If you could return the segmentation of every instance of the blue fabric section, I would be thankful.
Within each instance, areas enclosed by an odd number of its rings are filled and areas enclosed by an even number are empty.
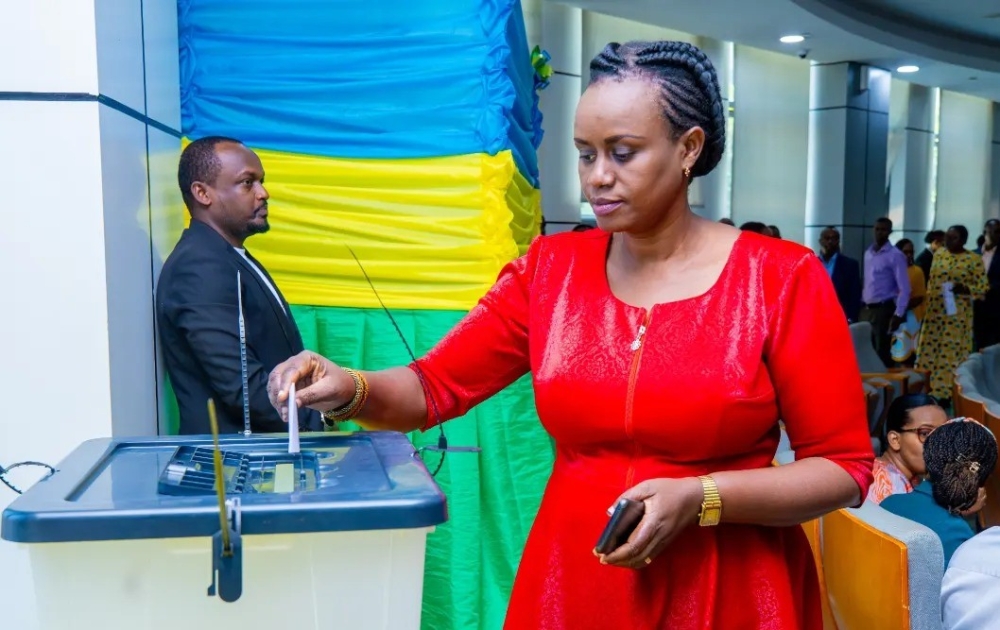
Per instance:
[[[178,0],[182,117],[184,134],[192,139],[214,134],[233,136],[255,147],[321,156],[380,159],[434,157],[512,150],[521,173],[537,186],[537,160],[534,149],[540,139],[533,76],[519,0],[379,0],[373,3],[348,0]]]

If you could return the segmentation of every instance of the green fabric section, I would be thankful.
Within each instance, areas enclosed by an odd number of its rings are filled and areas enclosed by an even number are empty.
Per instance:
[[[170,381],[169,377],[164,367],[163,376],[162,400],[160,400],[160,411],[161,417],[165,418],[164,426],[166,435],[179,435],[179,408]]]
[[[436,480],[448,498],[449,520],[429,536],[425,570],[422,630],[497,630],[502,625],[516,569],[553,463],[553,445],[536,416],[529,374],[464,416],[444,424],[450,446],[479,446],[482,453],[449,453]],[[305,346],[344,366],[371,370],[407,364],[411,359],[384,310],[292,306]],[[459,311],[397,310],[392,313],[402,333],[418,357],[427,351],[465,314]],[[416,445],[437,444],[438,429],[410,435]],[[433,471],[440,456],[428,452],[426,465]],[[476,349],[469,348],[470,359]]]

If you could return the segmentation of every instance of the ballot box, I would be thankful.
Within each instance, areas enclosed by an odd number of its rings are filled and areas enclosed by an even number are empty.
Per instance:
[[[222,510],[215,482],[215,450],[210,436],[91,440],[82,444],[57,466],[57,471],[13,502],[2,514],[1,538],[28,546],[42,630],[222,630],[419,629],[426,535],[447,518],[445,499],[404,435],[390,432],[302,434],[300,454],[288,454],[288,440],[279,436],[222,436],[219,450],[225,489]]]

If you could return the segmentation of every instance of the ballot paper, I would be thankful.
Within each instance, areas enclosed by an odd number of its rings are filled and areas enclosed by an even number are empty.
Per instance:
[[[952,316],[956,315],[958,311],[952,282],[947,281],[942,283],[942,294],[945,310],[945,314],[948,316]]]
[[[289,441],[288,450],[289,454],[300,454],[300,448],[298,412],[296,401],[295,387],[294,383],[289,386],[288,401],[288,408],[287,419],[289,427]]]

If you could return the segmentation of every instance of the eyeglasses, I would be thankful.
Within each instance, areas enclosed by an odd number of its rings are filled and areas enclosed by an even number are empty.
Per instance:
[[[935,430],[929,427],[920,427],[915,429],[902,429],[895,432],[900,433],[915,433],[921,443],[924,443],[929,435]]]

